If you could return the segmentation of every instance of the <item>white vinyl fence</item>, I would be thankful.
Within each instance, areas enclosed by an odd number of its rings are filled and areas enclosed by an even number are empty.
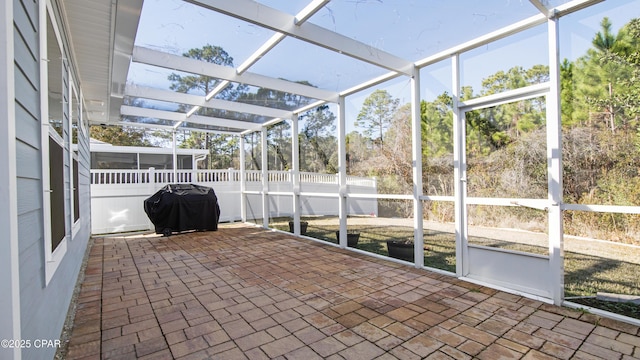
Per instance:
[[[191,183],[211,187],[215,191],[221,210],[220,222],[241,221],[241,174],[239,170],[179,170],[174,174],[174,170],[101,170],[91,169],[91,182],[92,234],[101,234],[154,229],[143,208],[143,201],[165,185],[176,183]],[[301,215],[338,215],[338,198],[339,188],[337,175],[313,173],[300,173]],[[292,173],[288,171],[268,171],[268,185],[269,217],[293,216],[293,192]],[[375,179],[347,176],[347,188],[350,193],[371,194],[372,198],[358,198],[349,200],[348,215],[368,215],[377,216],[377,185]],[[262,218],[262,171],[247,170],[245,174],[245,183],[247,215],[248,220]]]

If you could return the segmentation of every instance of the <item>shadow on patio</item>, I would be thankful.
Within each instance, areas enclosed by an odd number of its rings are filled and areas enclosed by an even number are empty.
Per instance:
[[[617,359],[624,355],[640,357],[639,327],[573,310],[549,305],[423,270],[369,257],[285,234],[237,224],[223,224],[218,232],[198,232],[165,237],[154,235],[95,238],[77,300],[75,320],[65,354],[67,359],[174,359],[260,359],[264,358],[299,359],[416,359],[420,358],[457,359],[473,358],[488,359],[602,358]]]

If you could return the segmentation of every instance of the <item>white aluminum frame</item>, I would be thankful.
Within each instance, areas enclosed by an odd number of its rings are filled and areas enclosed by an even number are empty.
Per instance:
[[[70,91],[68,108],[69,106],[69,116],[68,120],[70,149],[69,150],[69,164],[70,174],[69,178],[70,190],[70,199],[69,203],[71,224],[71,237],[70,239],[72,242],[81,227],[81,219],[83,215],[80,211],[78,221],[74,221],[74,215],[75,207],[74,194],[79,191],[79,184],[75,184],[73,175],[74,171],[74,157],[76,157],[79,166],[79,152],[77,156],[73,150],[73,114],[78,113],[78,122],[77,126],[78,140],[83,132],[82,127],[82,111],[75,111],[81,108],[80,95],[77,90],[75,78],[72,74],[69,74],[69,79]]]
[[[59,138],[58,134],[51,127],[49,123],[48,98],[48,90],[41,90],[40,95],[41,121],[41,142],[42,164],[43,208],[43,217],[45,260],[45,284],[48,285],[59,266],[67,251],[67,247],[69,228],[65,234],[65,236],[56,248],[52,252],[51,243],[51,230],[50,221],[51,215],[49,161],[49,138],[53,137],[55,141],[61,142],[64,151],[64,140]],[[50,0],[40,0],[39,5],[39,26],[40,30],[39,35],[40,54],[47,54],[48,35],[47,26],[47,18],[51,21],[55,37],[61,53],[64,57],[64,50],[58,24],[54,14]],[[48,60],[45,58],[40,58],[40,89],[48,89]]]
[[[250,0],[185,0],[194,4],[277,32],[236,69],[220,66],[140,47],[133,48],[133,61],[150,65],[210,76],[223,80],[219,88],[235,82],[301,95],[318,101],[295,110],[286,111],[213,99],[217,89],[203,97],[138,87],[126,87],[125,95],[177,102],[194,106],[188,114],[181,114],[123,106],[121,112],[126,115],[161,118],[173,121],[175,129],[185,121],[196,123],[239,129],[241,149],[241,173],[245,172],[244,134],[261,131],[262,139],[262,191],[248,191],[242,186],[243,221],[246,221],[246,194],[262,195],[263,227],[268,227],[269,195],[293,196],[295,235],[300,233],[300,196],[319,196],[339,199],[340,227],[339,247],[346,248],[347,202],[349,198],[394,199],[413,200],[414,211],[415,267],[423,267],[423,201],[441,201],[454,202],[456,239],[456,276],[467,279],[469,265],[469,252],[466,205],[481,204],[501,206],[525,206],[547,211],[549,226],[549,263],[551,287],[549,297],[556,305],[563,302],[563,275],[562,210],[614,212],[640,214],[640,207],[624,206],[562,204],[562,152],[559,96],[558,21],[560,17],[593,5],[603,0],[574,0],[550,10],[539,0],[529,0],[541,13],[443,51],[413,63],[308,22],[309,17],[327,4],[329,0],[313,0],[296,17]],[[465,112],[546,95],[547,107],[547,121],[548,199],[468,198],[466,189]],[[400,76],[411,77],[412,156],[413,188],[412,194],[365,194],[349,193],[346,180],[345,111],[345,97],[373,87]],[[546,23],[548,35],[550,82],[465,101],[460,101],[460,54]],[[452,62],[454,157],[454,196],[431,196],[423,194],[422,185],[420,115],[420,68],[448,59]],[[292,36],[301,40],[389,70],[386,74],[339,92],[327,91],[304,85],[251,73],[246,71],[287,36]],[[338,145],[339,165],[338,178],[339,190],[337,194],[317,194],[300,191],[297,114],[327,103],[336,103],[338,107]],[[266,127],[281,121],[292,119],[292,155],[293,167],[291,192],[268,192]],[[266,123],[260,124],[193,115],[202,106],[271,117]],[[483,247],[471,246],[475,250]]]

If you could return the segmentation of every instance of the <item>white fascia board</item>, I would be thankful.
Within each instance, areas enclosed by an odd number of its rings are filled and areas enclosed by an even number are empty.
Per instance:
[[[186,114],[168,111],[154,109],[150,109],[131,106],[122,106],[120,111],[122,115],[161,119],[180,122],[183,121],[213,126],[233,128],[242,130],[251,129],[260,129],[261,124],[228,119],[219,118],[196,115],[186,118]],[[130,123],[134,126],[135,126],[135,123]]]
[[[413,63],[361,42],[309,22],[297,25],[295,16],[277,10],[251,0],[185,0],[192,3],[259,26],[267,28],[322,47],[392,71],[403,73],[409,77],[412,73]]]
[[[237,112],[270,117],[278,117],[287,119],[291,118],[293,113],[289,111],[249,104],[218,99],[212,99],[208,101],[202,96],[146,87],[131,85],[127,85],[125,92],[125,96],[150,99],[183,104],[188,105],[199,106]]]
[[[246,84],[279,91],[301,95],[307,97],[332,102],[336,102],[338,97],[337,93],[289,81],[246,72],[239,75],[234,68],[219,65],[185,57],[166,53],[142,47],[135,46],[132,60],[135,62],[191,73],[204,75],[233,82]]]

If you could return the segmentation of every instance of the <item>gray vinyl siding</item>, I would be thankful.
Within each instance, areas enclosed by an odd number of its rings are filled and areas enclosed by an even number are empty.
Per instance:
[[[15,106],[17,196],[21,323],[21,335],[23,339],[58,339],[64,323],[72,294],[87,246],[90,228],[89,142],[83,131],[79,131],[79,182],[77,186],[80,197],[80,228],[73,237],[72,211],[70,207],[71,193],[66,194],[65,208],[67,227],[67,250],[51,281],[46,285],[45,264],[45,242],[44,225],[49,219],[43,219],[42,162],[48,163],[48,154],[43,154],[41,148],[42,134],[40,100],[39,36],[38,3],[33,0],[13,0],[14,8]],[[55,353],[55,348],[40,349],[30,348],[22,351],[22,359],[52,359]],[[65,186],[70,186],[69,156],[67,151],[64,162],[65,172]],[[66,105],[70,95],[67,90],[62,93]],[[68,107],[64,106],[64,118],[69,119]],[[65,58],[70,59],[68,49],[64,49]],[[67,85],[70,80],[66,75],[62,81]],[[63,136],[68,139],[70,135],[68,128]],[[73,63],[67,63],[68,67],[73,70]]]

